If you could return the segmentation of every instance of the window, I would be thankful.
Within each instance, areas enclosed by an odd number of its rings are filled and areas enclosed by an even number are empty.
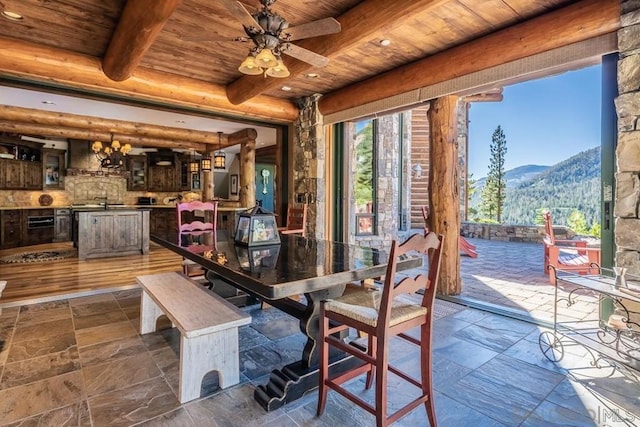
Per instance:
[[[373,235],[377,233],[377,229],[376,214],[377,210],[376,195],[376,157],[377,128],[375,120],[367,120],[356,123],[356,136],[353,149],[354,155],[354,180],[356,231],[356,235]]]

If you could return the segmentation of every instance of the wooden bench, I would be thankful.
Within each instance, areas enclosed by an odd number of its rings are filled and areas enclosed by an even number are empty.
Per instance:
[[[238,327],[251,323],[251,317],[223,299],[209,292],[178,273],[164,273],[151,275],[138,276],[137,281],[143,289],[141,303],[140,334],[155,332],[157,319],[164,314],[181,333],[179,386],[178,399],[183,403],[200,397],[202,379],[208,372],[218,371],[220,388],[225,388],[239,383],[239,360]]]

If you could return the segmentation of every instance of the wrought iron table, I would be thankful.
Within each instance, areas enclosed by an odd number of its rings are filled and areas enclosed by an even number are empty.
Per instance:
[[[197,263],[242,291],[267,301],[271,305],[299,319],[301,332],[306,335],[307,341],[299,361],[272,372],[267,385],[257,387],[253,397],[267,410],[273,410],[300,397],[307,391],[317,387],[317,370],[318,354],[317,350],[319,306],[320,301],[342,295],[347,283],[384,276],[388,254],[376,249],[291,235],[282,235],[280,244],[276,246],[248,246],[236,245],[232,237],[225,231],[189,233],[181,234],[177,232],[151,235],[151,240]],[[401,260],[398,264],[398,271],[419,267],[423,264],[423,257],[414,256]],[[338,372],[356,361],[351,358],[345,358],[343,354],[335,354],[332,368]],[[301,302],[293,298],[304,293],[305,301]]]

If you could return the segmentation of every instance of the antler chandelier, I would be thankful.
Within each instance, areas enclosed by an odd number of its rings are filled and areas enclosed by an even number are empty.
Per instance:
[[[103,147],[102,141],[95,141],[92,145],[92,149],[100,163],[100,167],[113,168],[125,168],[125,161],[124,157],[131,151],[132,147],[128,143],[122,146],[118,140],[114,140],[114,136],[112,132],[110,135],[110,145]]]

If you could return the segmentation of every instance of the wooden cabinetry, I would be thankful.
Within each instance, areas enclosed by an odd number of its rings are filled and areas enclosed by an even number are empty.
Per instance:
[[[150,233],[156,234],[160,234],[172,231],[177,229],[177,208],[152,208],[150,216]]]
[[[42,188],[42,164],[38,161],[28,161],[4,159],[0,159],[0,189],[26,189],[33,190]]]
[[[64,189],[64,184],[63,175],[65,168],[65,150],[47,148],[42,150],[42,188],[47,189]]]
[[[131,174],[128,181],[128,190],[133,191],[146,191],[148,187],[147,180],[147,157],[143,155],[133,155],[127,157],[128,165],[128,169]]]
[[[200,169],[196,172],[191,172],[190,167],[191,157],[187,156],[182,156],[179,158],[180,168],[180,190],[182,191],[201,190],[201,173]]]
[[[34,161],[26,161],[22,162],[24,177],[23,185],[22,188],[29,190],[37,190],[43,188],[43,170],[42,163]]]
[[[0,248],[11,248],[20,246],[22,238],[21,214],[21,210],[4,210],[0,212]]]
[[[173,192],[181,190],[175,163],[167,166],[161,165],[148,165],[148,191],[167,192]]]
[[[78,212],[78,226],[77,243],[79,259],[130,255],[135,254],[147,254],[149,249],[149,210],[108,210],[106,211],[96,211]]]
[[[54,215],[54,236],[53,241],[56,242],[71,241],[71,210],[65,208],[63,209],[56,209]]]

